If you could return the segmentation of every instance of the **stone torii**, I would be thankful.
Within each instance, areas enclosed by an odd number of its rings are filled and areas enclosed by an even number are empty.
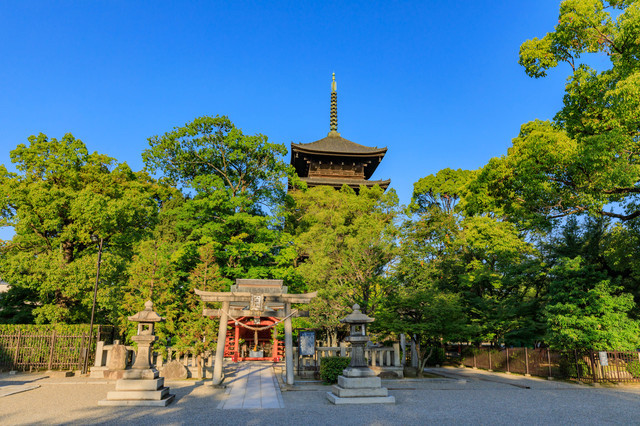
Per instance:
[[[291,316],[305,316],[292,311],[291,305],[295,303],[308,303],[317,296],[317,292],[301,294],[287,294],[287,287],[282,285],[283,280],[243,279],[236,279],[236,284],[231,286],[231,292],[211,292],[195,289],[195,293],[199,296],[203,302],[223,302],[220,309],[203,308],[203,316],[220,318],[220,322],[217,339],[217,347],[213,375],[213,385],[220,385],[223,379],[222,374],[222,368],[229,316],[252,316],[256,317],[267,316],[283,319],[285,331],[285,349],[286,381],[287,385],[294,385],[292,327]]]

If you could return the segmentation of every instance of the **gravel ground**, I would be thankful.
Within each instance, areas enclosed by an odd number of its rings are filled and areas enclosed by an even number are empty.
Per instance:
[[[225,391],[204,385],[202,381],[174,381],[166,384],[176,396],[175,402],[164,408],[142,407],[97,407],[97,401],[106,397],[107,392],[115,389],[115,382],[81,377],[58,378],[32,374],[0,375],[0,388],[41,385],[35,389],[0,397],[0,425],[31,424],[202,424],[225,425],[361,425],[436,424],[640,424],[640,386],[597,387],[465,369],[431,369],[432,372],[443,374],[447,378],[425,379],[386,380],[382,382],[396,398],[396,405],[334,406],[328,402],[325,395],[331,387],[313,383],[297,384],[293,390],[282,391],[285,409],[237,410],[220,410],[216,408]]]

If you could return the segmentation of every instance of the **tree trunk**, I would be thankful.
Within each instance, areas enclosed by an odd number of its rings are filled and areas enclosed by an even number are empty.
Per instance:
[[[69,241],[66,241],[62,243],[62,249],[63,259],[65,264],[69,264],[73,261],[74,257],[74,247],[73,243]]]

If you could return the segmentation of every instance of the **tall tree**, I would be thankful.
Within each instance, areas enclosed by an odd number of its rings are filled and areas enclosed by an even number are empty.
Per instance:
[[[282,206],[286,191],[287,179],[293,171],[283,158],[287,151],[284,145],[270,142],[265,135],[246,135],[226,117],[214,117],[204,116],[164,134],[149,139],[150,148],[143,153],[143,158],[149,170],[160,170],[165,178],[181,186],[187,200],[175,210],[176,226],[181,238],[199,245],[210,244],[222,276],[230,280],[241,277],[264,278],[272,276],[273,263],[279,248],[279,230],[282,225],[281,219],[274,216]]]
[[[540,39],[536,38],[521,44],[520,61],[528,75],[536,78],[546,76],[547,72],[561,63],[569,64],[571,72],[566,87],[563,106],[552,122],[535,121],[524,124],[505,157],[491,160],[483,170],[476,185],[476,192],[484,191],[494,197],[497,204],[516,221],[548,227],[550,219],[578,213],[589,213],[627,220],[640,216],[637,197],[640,192],[639,140],[640,134],[640,4],[636,1],[566,0],[561,3],[558,23],[553,31]],[[610,60],[610,68],[598,72],[581,61],[586,54],[605,54]]]
[[[101,154],[89,153],[83,142],[68,134],[58,141],[42,134],[29,137],[29,145],[21,144],[11,152],[11,158],[19,173],[9,173],[5,166],[0,166],[0,226],[12,225],[16,231],[13,239],[1,247],[0,277],[11,284],[11,292],[24,294],[25,299],[22,308],[33,313],[37,322],[76,322],[87,321],[91,310],[92,290],[96,267],[96,244],[91,237],[104,240],[104,250],[101,277],[108,285],[101,285],[99,289],[98,307],[113,321],[117,315],[118,288],[134,243],[144,237],[154,225],[163,191],[146,173],[132,171],[126,164]]]
[[[386,193],[377,186],[370,189],[362,186],[358,195],[346,186],[337,191],[330,187],[322,186],[304,190],[298,190],[291,193],[295,203],[289,220],[295,224],[295,243],[302,260],[298,267],[298,273],[306,279],[309,289],[319,291],[319,297],[312,304],[312,309],[317,325],[325,327],[335,335],[339,326],[338,320],[346,315],[348,308],[355,303],[359,303],[364,313],[371,313],[391,289],[385,271],[395,254],[395,246],[397,206],[398,201],[395,193],[391,190]]]
[[[449,300],[459,302],[468,319],[467,338],[474,341],[513,342],[529,342],[541,337],[542,331],[538,320],[532,318],[539,309],[535,302],[542,283],[539,278],[539,261],[535,250],[513,224],[491,214],[471,215],[465,210],[469,197],[478,195],[470,193],[468,188],[475,176],[475,172],[446,169],[421,179],[415,184],[411,207],[414,214],[404,225],[401,256],[396,271],[397,279],[405,286],[418,289],[427,287],[432,293],[436,288]]]

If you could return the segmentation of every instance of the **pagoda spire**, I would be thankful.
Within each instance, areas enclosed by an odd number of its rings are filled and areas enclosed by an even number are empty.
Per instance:
[[[335,72],[332,76],[331,91],[331,98],[330,121],[330,129],[329,136],[341,136],[337,131],[337,121],[338,123],[337,114],[337,84],[335,78]]]

